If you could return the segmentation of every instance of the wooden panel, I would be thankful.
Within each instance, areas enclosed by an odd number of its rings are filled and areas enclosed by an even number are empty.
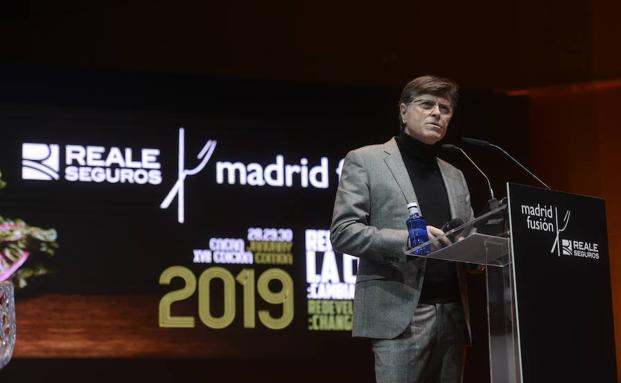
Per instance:
[[[182,329],[164,329],[158,327],[157,319],[158,297],[148,296],[61,295],[46,295],[37,297],[16,300],[17,339],[14,357],[60,358],[107,357],[119,358],[134,357],[210,357],[231,355],[234,351],[235,343],[221,341],[219,336],[212,336],[207,343],[203,337],[197,337],[194,331]]]

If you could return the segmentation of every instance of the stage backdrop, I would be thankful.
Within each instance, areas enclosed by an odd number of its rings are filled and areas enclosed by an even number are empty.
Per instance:
[[[398,132],[396,115],[399,90],[273,83],[180,76],[149,76],[136,74],[29,70],[12,68],[0,101],[0,169],[8,186],[0,194],[0,214],[58,231],[59,250],[47,261],[52,275],[34,281],[17,295],[18,339],[14,357],[73,358],[214,358],[306,356],[351,349],[352,302],[358,260],[331,248],[328,230],[342,161],[348,150],[366,144],[383,142]],[[491,133],[501,114],[524,110],[521,101],[493,95],[471,96],[469,112],[456,115],[449,140],[462,135],[500,137],[523,151],[526,139],[517,128]],[[459,158],[444,156],[464,169],[469,178],[476,208],[486,197],[481,181]],[[520,118],[505,122],[510,127],[522,126]],[[509,178],[506,172],[494,180],[499,185]]]

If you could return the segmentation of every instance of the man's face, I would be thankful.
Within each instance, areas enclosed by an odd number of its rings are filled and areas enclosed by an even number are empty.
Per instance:
[[[432,145],[442,139],[446,134],[448,125],[453,113],[452,103],[446,98],[423,94],[418,96],[408,105],[404,104],[400,104],[400,116],[405,125],[405,132],[412,137],[428,145]]]

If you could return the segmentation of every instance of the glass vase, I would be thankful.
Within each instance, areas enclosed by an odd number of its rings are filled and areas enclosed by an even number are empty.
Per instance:
[[[6,281],[4,282],[0,282],[0,369],[7,365],[11,358],[15,344],[16,336],[15,310],[14,297],[14,289],[11,282]]]

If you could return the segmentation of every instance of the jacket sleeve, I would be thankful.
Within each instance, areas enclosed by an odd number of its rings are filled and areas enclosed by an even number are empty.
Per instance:
[[[406,228],[401,230],[375,227],[370,225],[371,188],[368,172],[364,162],[366,156],[358,151],[352,151],[346,156],[342,170],[339,185],[336,196],[331,227],[331,240],[333,248],[340,252],[377,262],[406,262],[406,256],[404,252],[408,235]]]

